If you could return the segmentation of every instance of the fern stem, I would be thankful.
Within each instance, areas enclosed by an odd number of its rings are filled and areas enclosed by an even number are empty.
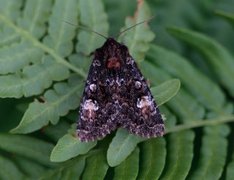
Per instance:
[[[176,126],[168,129],[166,130],[166,134],[190,129],[204,126],[212,126],[216,125],[230,122],[234,122],[234,115],[230,115],[226,116],[222,116],[217,118],[205,120],[195,120],[191,123],[179,125]]]
[[[58,55],[54,50],[46,46],[31,35],[30,33],[23,29],[15,25],[11,20],[0,14],[0,20],[1,20],[10,27],[12,28],[19,34],[26,39],[30,41],[34,44],[34,46],[38,47],[52,56],[58,63],[62,64],[75,72],[81,76],[85,78],[86,77],[86,73],[83,70],[73,66],[73,65],[68,62],[63,58]]]

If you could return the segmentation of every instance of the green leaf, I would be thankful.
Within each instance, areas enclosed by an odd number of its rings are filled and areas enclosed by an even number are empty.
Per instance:
[[[174,133],[169,135],[168,150],[167,159],[166,163],[167,165],[164,170],[162,177],[159,179],[167,180],[172,179],[185,179],[187,176],[189,172],[192,163],[193,155],[193,147],[194,147],[193,143],[195,136],[194,132],[190,131],[182,131],[178,133]]]
[[[71,135],[71,134],[67,134],[61,138],[56,145],[53,150],[50,157],[50,160],[54,162],[60,162],[65,161],[69,159],[78,155],[85,154],[96,145],[97,142],[89,142],[87,143],[79,141],[79,139],[78,138]]]
[[[87,158],[85,170],[84,170],[82,178],[84,180],[89,180],[91,178],[93,180],[102,180],[104,179],[107,172],[109,166],[108,165],[106,161],[106,154],[104,150],[102,150],[102,151]]]
[[[153,139],[145,141],[142,145],[141,150],[140,148],[141,152],[142,155],[140,163],[139,172],[137,179],[141,180],[146,179],[159,179],[165,165],[166,157],[166,143],[164,138],[156,138],[158,139]]]
[[[195,119],[200,119],[204,118],[205,114],[205,108],[199,103],[195,97],[191,96],[188,92],[181,88],[177,95],[171,100],[167,104],[178,117],[180,117],[180,122],[187,123],[188,123]]]
[[[45,63],[39,64],[35,64],[31,66],[27,66],[24,68],[22,73],[11,75],[0,76],[0,97],[13,97],[18,98],[23,96],[28,97],[30,96],[39,94],[43,92],[45,88],[47,88],[52,84],[53,80],[62,80],[68,77],[69,73],[68,69],[65,68],[59,64],[53,61],[48,57],[45,57],[44,62]]]
[[[31,45],[33,45],[41,49],[47,53],[51,55],[50,56],[54,58],[55,61],[71,69],[79,74],[83,77],[87,76],[86,75],[81,69],[75,67],[69,63],[55,52],[56,51],[52,49],[47,46],[46,46],[37,39],[32,36],[29,32],[14,24],[11,20],[4,16],[0,14],[0,20],[2,21],[8,26],[18,33],[22,38],[27,40],[33,44]],[[51,42],[50,40],[49,42]]]
[[[232,161],[230,162],[229,163],[227,167],[226,174],[226,179],[231,180],[232,179],[234,175],[234,170],[233,172],[234,166],[234,160],[233,162],[234,157],[233,159],[234,155],[232,153]]]
[[[54,89],[49,90],[44,94],[43,98],[45,102],[41,102],[37,100],[30,104],[29,107],[25,113],[19,125],[10,132],[15,133],[26,133],[34,131],[39,129],[46,125],[50,122],[53,124],[55,124],[59,121],[59,117],[67,114],[69,110],[77,108],[79,102],[78,100],[80,96],[80,91],[81,85],[76,85],[80,82],[76,80],[75,82],[70,81],[69,83],[58,83],[54,85]]]
[[[154,39],[155,35],[154,34],[150,29],[147,24],[142,24],[144,25],[139,25],[128,31],[124,34],[123,35],[123,40],[124,44],[128,47],[130,53],[134,58],[135,60],[139,62],[143,60],[145,56],[145,54],[149,49],[149,42],[150,42]],[[150,18],[151,17],[150,13],[150,9],[145,1],[139,1],[136,13],[135,12],[136,16],[133,18],[127,18],[125,23],[125,27],[121,29],[123,29],[123,30],[132,26],[138,23],[146,20]]]
[[[4,134],[0,134],[0,149],[4,150],[8,152],[23,156],[31,159],[47,166],[54,166],[49,160],[49,156],[51,151],[53,147],[53,145],[44,141],[34,138],[26,136],[20,135],[14,135]]]
[[[169,31],[171,34],[189,44],[198,50],[206,57],[205,60],[207,60],[212,69],[215,73],[221,85],[223,85],[234,98],[234,85],[232,77],[234,77],[234,57],[220,44],[213,39],[199,33],[192,31],[180,28],[170,28]]]
[[[225,18],[228,22],[229,21],[234,27],[234,14],[233,13],[229,13],[222,11],[216,11],[215,13],[221,17]]]
[[[137,176],[139,168],[139,148],[136,148],[133,152],[127,159],[114,169],[114,180],[135,180]]]
[[[151,91],[155,98],[158,106],[159,106],[170,100],[170,99],[176,95],[180,88],[180,81],[177,79],[172,79],[174,80],[169,80],[163,83],[156,87],[151,88]]]
[[[0,3],[0,10],[1,14],[6,16],[10,18],[11,20],[15,22],[21,14],[21,9],[23,1],[21,0],[16,1],[12,0],[7,1],[1,0]],[[14,31],[10,28],[1,24],[1,20],[0,22],[0,26],[1,30],[0,37],[1,41],[0,42],[0,47],[5,46],[7,46],[11,44],[19,41],[19,35]]]
[[[46,21],[47,21],[50,14],[50,9],[52,5],[52,1],[44,0],[39,0],[35,2],[31,1],[26,1],[23,13],[23,17],[18,21],[18,24],[23,28],[27,30],[35,37],[40,38],[45,34],[46,30]]]
[[[112,37],[116,37],[116,36],[119,32],[121,27],[123,27],[125,18],[133,14],[137,4],[136,3],[132,3],[132,0],[120,0],[116,1],[104,0],[105,6],[105,10],[107,11],[108,15],[108,20],[111,25],[110,28],[110,36]],[[131,6],[126,6],[126,4],[128,4]],[[112,23],[113,22],[115,23]]]
[[[219,179],[221,176],[224,166],[226,160],[227,150],[226,152],[227,144],[227,140],[226,138],[229,133],[229,130],[226,125],[221,125],[223,126],[207,127],[206,127],[204,132],[205,134],[202,139],[201,152],[200,150],[201,155],[199,156],[200,158],[196,169],[192,174],[190,179],[194,179],[194,180],[198,178],[201,179]]]
[[[49,34],[48,36],[44,38],[44,42],[47,46],[51,48],[61,56],[64,57],[68,56],[72,51],[73,49],[73,43],[72,41],[76,34],[75,33],[75,28],[64,22],[62,21],[68,21],[77,24],[78,9],[78,5],[77,0],[65,0],[67,1],[61,0],[56,0],[52,10],[52,15],[50,16],[48,32]]]
[[[200,102],[206,107],[213,110],[218,111],[222,108],[225,103],[225,97],[219,86],[218,86],[212,81],[193,66],[185,59],[177,54],[158,46],[152,46],[148,54],[148,59],[152,59],[153,62],[175,77],[178,77],[185,88],[186,87],[189,91],[189,92],[195,96],[199,102]],[[212,89],[212,93],[210,93],[210,89]]]
[[[22,42],[18,44],[14,44],[11,46],[5,46],[5,47],[0,49],[0,74],[4,74],[13,73],[19,70],[30,63],[35,62],[33,63],[38,62],[41,60],[43,53],[41,50],[33,46],[26,42]],[[11,53],[14,52],[14,54]]]
[[[32,179],[34,178],[38,178],[42,175],[41,174],[45,173],[48,168],[45,167],[40,164],[39,164],[36,162],[25,158],[21,156],[16,156],[18,157],[14,157],[14,161],[18,166],[22,172],[27,175],[27,177]]]
[[[0,12],[10,18],[15,20],[19,17],[20,13],[20,9],[22,5],[23,1],[22,3],[22,0],[17,1],[11,0],[7,1],[1,0],[0,3]]]
[[[80,20],[81,24],[87,27],[91,30],[95,31],[104,35],[105,36],[107,36],[107,31],[108,33],[109,26],[107,22],[107,15],[104,10],[104,6],[102,1],[98,1],[98,3],[94,3],[93,0],[80,0],[79,2]],[[97,48],[98,48],[104,43],[105,39],[94,33],[85,31],[81,29],[77,37],[78,41],[76,48],[77,51],[85,54],[88,55],[92,52]]]
[[[16,165],[10,160],[0,155],[0,179],[3,180],[15,179],[19,180],[24,179],[24,176],[22,172],[20,172],[20,171]]]
[[[55,125],[51,126],[46,126],[43,130],[46,135],[55,142],[57,142],[60,138],[66,134],[68,129],[70,128],[70,124],[64,120],[66,119],[64,118]]]
[[[123,129],[119,129],[116,134],[109,146],[107,153],[107,160],[109,165],[113,167],[118,165],[124,161],[132,152],[136,147],[138,143],[144,140],[144,139],[138,136],[133,135]]]
[[[40,180],[57,179],[64,179],[75,180],[80,179],[80,178],[85,166],[85,157],[79,157],[72,160],[62,164],[57,168],[49,171],[41,176],[40,179]]]

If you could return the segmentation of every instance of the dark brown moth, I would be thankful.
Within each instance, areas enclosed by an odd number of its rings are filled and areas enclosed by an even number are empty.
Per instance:
[[[142,75],[126,46],[117,42],[114,38],[107,38],[107,39],[103,46],[95,50],[93,60],[88,75],[80,105],[77,129],[77,134],[79,139],[86,142],[101,139],[116,129],[120,127],[127,129],[130,133],[138,135],[146,138],[162,136],[164,133],[164,123],[156,103],[152,95],[145,79]]]

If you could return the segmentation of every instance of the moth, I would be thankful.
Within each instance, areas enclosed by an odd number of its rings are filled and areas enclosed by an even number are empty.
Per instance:
[[[138,68],[136,63],[133,58],[129,53],[127,46],[118,42],[113,38],[107,38],[107,39],[103,46],[95,50],[93,60],[91,65],[89,71],[80,105],[77,129],[77,135],[80,140],[86,142],[92,141],[104,138],[108,134],[120,127],[126,129],[131,133],[146,138],[162,136],[164,133],[164,124],[162,116],[152,95],[145,79]]]

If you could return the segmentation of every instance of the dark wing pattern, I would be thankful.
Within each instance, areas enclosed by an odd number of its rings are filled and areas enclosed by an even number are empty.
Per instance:
[[[77,132],[78,136],[81,141],[92,141],[103,138],[118,126],[112,121],[115,119],[115,113],[116,111],[106,91],[105,82],[102,77],[104,76],[102,68],[103,66],[100,60],[94,59],[89,71],[89,74],[86,83],[83,95],[80,106],[79,114],[80,114],[78,122],[78,128]]]
[[[80,107],[80,117],[79,117],[77,133],[81,141],[91,141],[103,138],[112,131],[119,127],[122,127],[126,129],[131,133],[148,138],[162,136],[164,133],[164,125],[162,117],[145,80],[138,68],[133,58],[129,55],[127,47],[117,42],[113,39],[109,38],[102,47],[96,50],[94,54],[94,59],[92,63],[86,83]]]
[[[123,108],[122,113],[126,114],[128,121],[122,123],[122,127],[126,128],[129,132],[146,138],[162,136],[164,133],[164,123],[161,115],[154,99],[151,93],[146,81],[138,69],[136,64],[133,59],[129,57],[133,61],[128,69],[131,74],[132,78],[127,85],[128,87],[125,89],[129,89],[129,95],[127,99],[125,104],[128,104],[128,108]]]

